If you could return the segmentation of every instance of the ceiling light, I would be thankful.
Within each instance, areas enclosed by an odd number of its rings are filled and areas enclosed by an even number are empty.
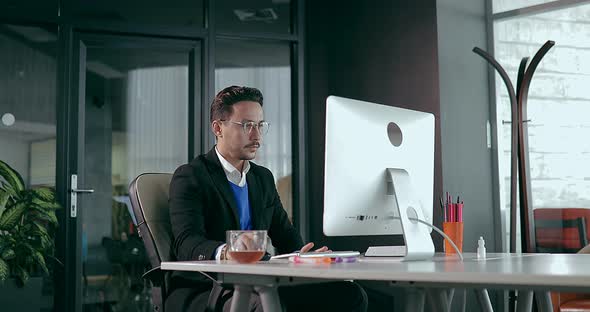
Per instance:
[[[266,8],[262,9],[235,9],[234,14],[242,21],[264,21],[268,22],[272,21],[277,20],[278,16],[274,11],[274,9],[270,8]]]
[[[12,126],[15,122],[15,117],[13,114],[9,113],[5,113],[2,117],[2,123],[6,126]]]

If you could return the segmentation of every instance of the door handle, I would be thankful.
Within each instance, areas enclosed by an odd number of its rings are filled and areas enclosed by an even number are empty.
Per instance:
[[[78,193],[94,193],[94,190],[92,189],[72,189],[69,191],[73,192]]]
[[[77,177],[76,173],[71,175],[70,194],[70,217],[72,218],[76,218],[77,216],[77,195],[78,193],[82,193],[89,194],[94,193],[94,189],[78,189],[77,186]]]

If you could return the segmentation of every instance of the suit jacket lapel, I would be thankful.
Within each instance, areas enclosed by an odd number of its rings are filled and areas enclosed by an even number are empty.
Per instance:
[[[226,175],[220,162],[215,151],[215,147],[207,153],[206,157],[212,165],[210,166],[212,179],[215,185],[230,208],[232,212],[236,226],[239,230],[240,225],[239,218],[237,203]]]
[[[263,196],[262,192],[263,192],[262,186],[259,182],[258,177],[254,173],[251,166],[250,173],[247,173],[246,180],[248,185],[249,201],[251,212],[251,217],[253,229],[258,230],[263,230],[265,225],[262,223],[264,210]],[[253,167],[255,165],[251,163]]]

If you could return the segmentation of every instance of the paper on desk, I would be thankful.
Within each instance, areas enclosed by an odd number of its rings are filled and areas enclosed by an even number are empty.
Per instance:
[[[288,259],[290,257],[298,256],[299,254],[299,252],[295,252],[293,253],[284,254],[276,255],[271,257],[270,260],[281,259]]]

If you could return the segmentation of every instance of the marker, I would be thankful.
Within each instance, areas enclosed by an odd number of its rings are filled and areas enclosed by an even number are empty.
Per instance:
[[[443,201],[442,197],[440,197],[440,203],[441,211],[443,219],[443,222],[446,222],[447,220],[446,212]]]
[[[299,263],[320,264],[330,264],[332,261],[330,257],[314,257],[310,258],[304,257],[295,256],[289,258],[289,261],[295,263]]]
[[[332,262],[339,263],[349,263],[356,262],[358,258],[358,257],[354,256],[356,257],[337,257],[332,259]]]

